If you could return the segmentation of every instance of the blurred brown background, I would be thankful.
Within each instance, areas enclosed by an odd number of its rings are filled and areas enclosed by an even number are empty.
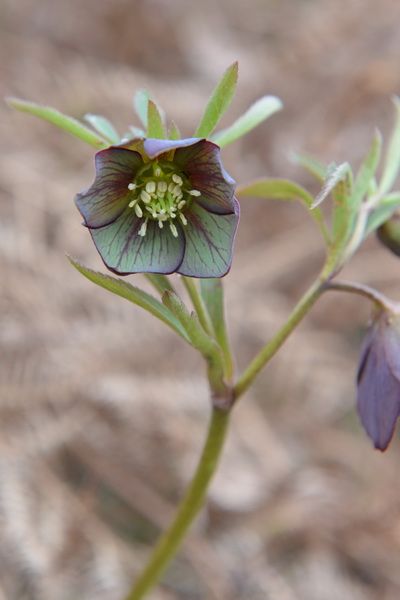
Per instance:
[[[0,106],[0,600],[120,600],[181,495],[199,453],[208,415],[207,391],[201,361],[164,327],[127,303],[91,285],[70,267],[65,252],[96,268],[103,268],[73,204],[74,194],[89,184],[93,176],[93,149],[48,125]],[[288,160],[292,151],[305,150],[327,162],[349,160],[356,166],[377,124],[387,136],[393,116],[389,96],[400,91],[400,4],[395,0],[203,0],[199,2],[180,0],[0,0],[0,92],[50,104],[78,118],[90,110],[112,118],[121,133],[133,122],[131,99],[135,89],[147,87],[187,135],[191,134],[208,95],[226,66],[237,59],[241,62],[239,90],[225,125],[264,92],[281,96],[286,109],[224,153],[227,169],[240,182],[262,175],[294,177],[315,192],[315,184]],[[383,456],[372,449],[356,418],[354,380],[359,342],[370,308],[358,298],[333,295],[324,297],[238,407],[221,469],[212,487],[209,504],[158,590],[149,595],[155,600],[397,600],[400,596],[400,528],[399,441]],[[226,282],[229,317],[238,366],[242,368],[279,325],[317,271],[323,256],[321,238],[301,206],[244,200],[234,267]],[[345,275],[375,285],[397,299],[400,295],[399,263],[371,240],[346,269]],[[139,275],[129,280],[147,286]]]

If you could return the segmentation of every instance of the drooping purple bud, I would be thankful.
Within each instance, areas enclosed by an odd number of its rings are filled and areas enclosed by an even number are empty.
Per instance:
[[[400,415],[400,314],[395,314],[389,311],[381,310],[368,331],[362,347],[357,377],[357,405],[360,418],[367,433],[372,440],[376,448],[382,451],[386,450],[392,438],[397,420]]]

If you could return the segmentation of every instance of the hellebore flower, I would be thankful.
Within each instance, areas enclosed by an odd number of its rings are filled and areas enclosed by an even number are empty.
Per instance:
[[[95,180],[90,188],[76,196],[76,204],[106,266],[114,272],[123,275],[140,272],[162,273],[166,274],[176,272],[189,276],[202,278],[221,277],[229,271],[232,258],[232,248],[239,218],[239,206],[234,194],[235,182],[225,171],[220,160],[220,148],[206,139],[192,138],[176,141],[147,138],[131,140],[125,144],[110,147],[97,153],[95,158],[96,172]]]
[[[396,423],[400,413],[400,314],[395,314],[382,310],[377,317],[367,333],[362,347],[357,377],[358,388],[357,403],[360,419],[366,431],[374,443],[375,447],[383,451],[387,448],[393,435]]]

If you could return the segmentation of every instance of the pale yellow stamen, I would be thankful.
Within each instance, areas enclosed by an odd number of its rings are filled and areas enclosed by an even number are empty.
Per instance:
[[[148,182],[147,182],[145,187],[146,191],[150,194],[154,193],[156,189],[156,184],[154,181],[150,181]]]
[[[138,235],[142,236],[143,238],[146,234],[147,226],[147,218],[146,220],[141,226],[138,232]]]
[[[147,191],[143,190],[140,194],[140,196],[143,202],[147,204],[148,203],[151,201],[151,197],[149,193]]]
[[[134,208],[136,214],[138,218],[142,218],[143,216],[143,212],[141,208],[137,203]]]
[[[176,227],[173,223],[170,223],[169,226],[171,231],[173,235],[173,236],[177,238],[178,236],[178,231]]]
[[[172,175],[172,180],[177,184],[181,186],[183,184],[183,180],[182,179],[179,175],[175,174]]]

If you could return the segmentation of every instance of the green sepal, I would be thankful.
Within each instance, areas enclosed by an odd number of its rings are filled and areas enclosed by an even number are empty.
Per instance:
[[[189,336],[177,317],[163,304],[151,295],[144,291],[120,279],[95,271],[68,257],[72,265],[83,275],[92,282],[117,295],[128,300],[134,304],[144,309],[165,323],[190,344]]]
[[[226,70],[222,78],[214,90],[206,106],[205,111],[199,125],[196,130],[195,137],[209,137],[213,131],[230,104],[236,89],[238,74],[238,62],[235,62]]]
[[[145,130],[147,129],[148,119],[148,103],[150,98],[149,94],[147,90],[141,89],[136,92],[133,99],[133,104],[135,111],[139,118]]]
[[[104,137],[100,136],[73,117],[67,116],[55,109],[47,106],[44,106],[31,102],[12,97],[6,98],[6,102],[12,107],[19,111],[34,115],[55,125],[61,129],[73,135],[97,149],[102,149],[108,147],[109,143]]]
[[[148,109],[147,116],[148,120],[147,131],[147,137],[151,138],[162,139],[166,139],[166,133],[162,115],[157,105],[153,101],[149,99],[148,104]]]
[[[281,110],[283,105],[280,99],[274,96],[264,96],[258,100],[240,117],[229,127],[219,132],[212,136],[212,140],[221,147],[223,147],[237,140],[245,135],[279,110]]]
[[[92,127],[96,131],[112,144],[118,144],[121,138],[111,122],[103,116],[89,113],[84,116],[84,118]]]

